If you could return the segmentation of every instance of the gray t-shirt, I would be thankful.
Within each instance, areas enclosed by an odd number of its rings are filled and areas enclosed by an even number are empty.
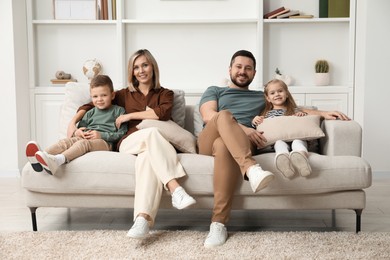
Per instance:
[[[225,110],[229,110],[240,124],[253,128],[251,122],[254,117],[260,114],[260,112],[264,109],[265,105],[264,93],[261,91],[248,90],[224,87],[211,86],[204,92],[201,98],[200,102],[200,106],[204,103],[208,101],[217,101],[217,111]]]

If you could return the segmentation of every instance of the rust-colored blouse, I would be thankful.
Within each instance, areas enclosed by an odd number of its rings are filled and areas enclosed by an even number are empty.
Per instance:
[[[125,108],[126,113],[141,112],[146,110],[146,107],[153,109],[157,116],[158,116],[159,120],[166,121],[170,119],[173,105],[174,94],[172,90],[166,89],[162,87],[159,89],[151,89],[146,97],[138,89],[134,92],[130,92],[127,88],[122,89],[115,92],[115,97],[112,103],[121,106]],[[126,134],[120,139],[117,145],[117,149],[118,151],[121,142],[129,135],[133,133],[138,130],[136,127],[142,120],[129,120],[128,123],[128,130]],[[80,107],[78,110],[89,110],[95,106],[91,102]]]

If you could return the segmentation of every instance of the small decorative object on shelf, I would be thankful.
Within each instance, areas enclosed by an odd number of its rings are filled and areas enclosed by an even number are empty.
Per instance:
[[[279,69],[277,68],[276,67],[275,74],[276,72],[275,77],[275,79],[278,79],[283,81],[287,86],[291,86],[293,82],[293,80],[291,76],[286,75],[282,75]]]
[[[61,19],[70,20],[74,19],[87,20],[96,20],[97,16],[97,4],[96,0],[53,0],[54,8],[54,19]]]
[[[329,71],[329,64],[327,60],[317,60],[315,64],[315,84],[318,86],[324,86],[329,85],[330,80]]]
[[[95,76],[101,74],[102,70],[102,66],[100,62],[95,59],[91,59],[93,60],[87,60],[84,64],[82,69],[85,76],[90,80]]]
[[[78,80],[76,80],[71,78],[71,74],[66,73],[63,71],[57,71],[55,75],[56,79],[53,79],[51,80],[52,84],[64,84],[68,82],[74,82]]]

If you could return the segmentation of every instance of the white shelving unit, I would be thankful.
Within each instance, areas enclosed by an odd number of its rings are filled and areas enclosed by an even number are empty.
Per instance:
[[[102,63],[104,73],[110,75],[117,89],[124,87],[127,81],[127,60],[134,51],[141,48],[148,48],[159,62],[162,85],[172,89],[183,89],[188,94],[188,103],[196,103],[203,91],[210,85],[220,85],[228,75],[228,67],[232,53],[240,49],[247,49],[253,52],[257,59],[257,73],[251,88],[258,89],[269,80],[273,78],[276,67],[283,73],[294,77],[294,84],[289,88],[300,105],[315,105],[321,109],[340,110],[353,117],[355,47],[355,24],[356,0],[350,0],[350,18],[318,18],[318,1],[308,0],[244,0],[205,1],[117,0],[117,20],[53,20],[52,0],[26,0],[28,28],[30,81],[32,129],[32,138],[45,138],[48,143],[58,138],[48,133],[42,134],[42,126],[56,123],[57,118],[53,118],[52,114],[43,115],[46,103],[53,111],[53,103],[41,101],[51,97],[59,109],[64,88],[50,83],[57,70],[63,70],[70,74],[80,82],[87,80],[82,71],[82,65],[86,60],[96,58]],[[314,64],[316,60],[325,58],[331,63],[331,86],[319,87],[314,85]],[[313,19],[262,19],[263,14],[281,6],[315,15]]]

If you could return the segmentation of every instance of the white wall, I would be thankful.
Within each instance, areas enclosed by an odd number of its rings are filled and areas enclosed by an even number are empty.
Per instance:
[[[390,24],[390,17],[387,11],[390,6],[390,1],[386,0],[358,0],[357,27],[356,64],[356,75],[355,118],[363,127],[363,156],[371,165],[374,172],[390,172],[390,163],[388,149],[390,142],[390,121],[387,117],[387,106],[390,96],[390,81],[386,79],[386,75],[389,75],[389,67],[388,62],[390,59],[390,34],[388,33]]]
[[[0,47],[0,61],[1,95],[0,110],[2,123],[0,129],[1,146],[0,153],[0,173],[2,176],[15,174],[18,170],[17,132],[16,91],[14,44],[13,27],[12,0],[2,0],[0,3],[0,30],[1,34]],[[27,91],[25,95],[29,95]]]
[[[374,172],[390,172],[390,162],[386,147],[390,145],[390,121],[387,117],[387,104],[390,97],[390,83],[386,78],[389,68],[390,52],[388,46],[390,46],[390,36],[388,32],[390,24],[390,17],[387,13],[390,7],[390,0],[358,0],[358,7],[357,35],[358,41],[356,48],[357,54],[356,81],[357,85],[355,105],[356,119],[363,127],[363,156],[372,166]],[[2,96],[0,108],[2,125],[0,129],[1,144],[0,155],[0,176],[16,175],[20,167],[25,163],[24,152],[24,145],[29,138],[28,105],[28,89],[25,22],[24,0],[0,0],[0,30],[2,34],[0,41],[0,73]]]

